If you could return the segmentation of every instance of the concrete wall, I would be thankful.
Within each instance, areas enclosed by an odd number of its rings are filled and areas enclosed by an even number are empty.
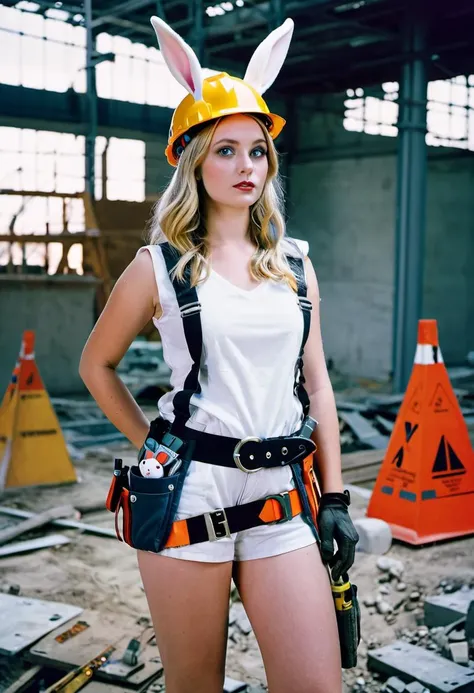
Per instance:
[[[32,275],[0,276],[0,312],[2,328],[0,332],[0,393],[1,397],[8,383],[20,349],[23,329],[31,329],[36,331],[36,360],[41,376],[50,395],[59,395],[86,391],[78,374],[78,365],[83,346],[92,328],[94,320],[94,300],[96,280],[92,278],[64,276],[46,278]]]
[[[396,140],[343,131],[341,123],[342,112],[333,98],[333,107],[324,113],[301,111],[299,149],[291,169],[291,190],[289,204],[289,231],[293,236],[308,239],[320,286],[322,330],[326,353],[341,371],[355,375],[386,379],[391,370],[396,164]],[[429,150],[427,216],[423,316],[438,319],[442,351],[446,360],[456,364],[464,362],[467,352],[474,344],[474,233],[474,154],[434,148]],[[307,138],[301,136],[301,127],[307,127]]]

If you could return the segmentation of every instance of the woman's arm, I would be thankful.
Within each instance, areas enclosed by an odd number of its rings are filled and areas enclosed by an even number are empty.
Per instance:
[[[323,493],[343,491],[339,428],[335,399],[332,387],[327,370],[323,349],[320,326],[319,289],[314,269],[310,259],[306,258],[305,263],[308,297],[312,301],[311,326],[304,352],[304,369],[305,385],[310,401],[310,409],[309,414],[319,422],[312,437],[318,448],[317,458]]]
[[[116,368],[135,337],[153,316],[159,317],[161,311],[151,258],[148,252],[141,252],[131,263],[117,281],[106,305],[89,337],[82,354],[79,369],[80,376],[95,400],[108,419],[138,448],[142,446],[149,429],[149,422],[116,372]]]

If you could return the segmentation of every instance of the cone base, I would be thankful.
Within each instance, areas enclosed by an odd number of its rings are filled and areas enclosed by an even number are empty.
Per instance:
[[[463,536],[474,535],[474,528],[470,529],[464,529],[454,530],[447,532],[440,532],[427,535],[419,535],[415,530],[398,525],[389,523],[392,533],[393,538],[405,543],[412,545],[419,546],[445,540],[452,539]]]

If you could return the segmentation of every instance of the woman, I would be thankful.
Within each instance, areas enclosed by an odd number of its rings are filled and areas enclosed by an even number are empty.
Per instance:
[[[261,650],[270,693],[338,693],[342,684],[337,628],[327,571],[322,560],[333,563],[333,575],[339,575],[352,565],[357,534],[347,512],[348,498],[343,494],[337,413],[321,345],[318,286],[305,241],[294,242],[285,237],[274,139],[285,123],[269,111],[260,94],[275,80],[287,53],[293,28],[291,19],[268,36],[255,52],[243,81],[223,74],[203,80],[199,62],[189,46],[162,21],[152,18],[162,53],[174,77],[190,92],[175,111],[166,155],[176,171],[155,212],[150,246],[142,248],[118,281],[85,347],[80,366],[81,377],[106,415],[156,467],[159,485],[181,472],[166,472],[168,461],[176,462],[180,444],[188,453],[170,540],[157,551],[138,541],[138,562],[165,671],[167,693],[222,693],[225,663],[229,597],[232,571]],[[172,390],[159,400],[160,417],[151,425],[114,371],[135,336],[151,318],[160,332],[165,358],[172,369]],[[287,454],[298,434],[309,405],[309,415],[320,423],[312,437],[317,444],[323,493],[318,520],[321,542],[300,494],[295,491],[295,464],[273,463],[271,446],[286,439],[280,455]],[[309,329],[305,350],[304,375],[309,400],[304,400],[303,379],[295,382],[306,325]],[[206,537],[191,537],[195,517],[205,520]],[[250,463],[266,448],[262,469],[255,471]],[[240,511],[247,513],[243,531],[231,531],[242,519]],[[259,516],[249,520],[250,509],[258,505]],[[301,298],[301,284],[307,282],[307,298]],[[227,441],[238,442],[229,457]],[[306,278],[294,274],[299,262]],[[186,540],[176,538],[184,526]],[[309,300],[314,311],[309,327]],[[185,298],[179,293],[186,280]],[[334,557],[333,538],[339,546]],[[245,446],[254,452],[243,456]],[[275,515],[264,515],[270,506]],[[154,479],[140,479],[146,486]],[[175,494],[175,482],[167,486]]]

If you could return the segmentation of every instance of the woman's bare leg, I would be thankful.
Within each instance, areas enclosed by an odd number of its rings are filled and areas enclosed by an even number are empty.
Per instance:
[[[263,659],[270,693],[287,693],[294,691],[300,693],[341,693],[342,687],[340,653],[335,612],[327,571],[322,563],[317,545],[313,545],[274,557],[239,562],[238,581],[239,591],[259,644]]]
[[[167,693],[222,693],[224,680],[230,586],[232,563],[204,563],[154,555],[150,553],[138,551],[138,562],[153,622],[158,647],[164,667]]]

